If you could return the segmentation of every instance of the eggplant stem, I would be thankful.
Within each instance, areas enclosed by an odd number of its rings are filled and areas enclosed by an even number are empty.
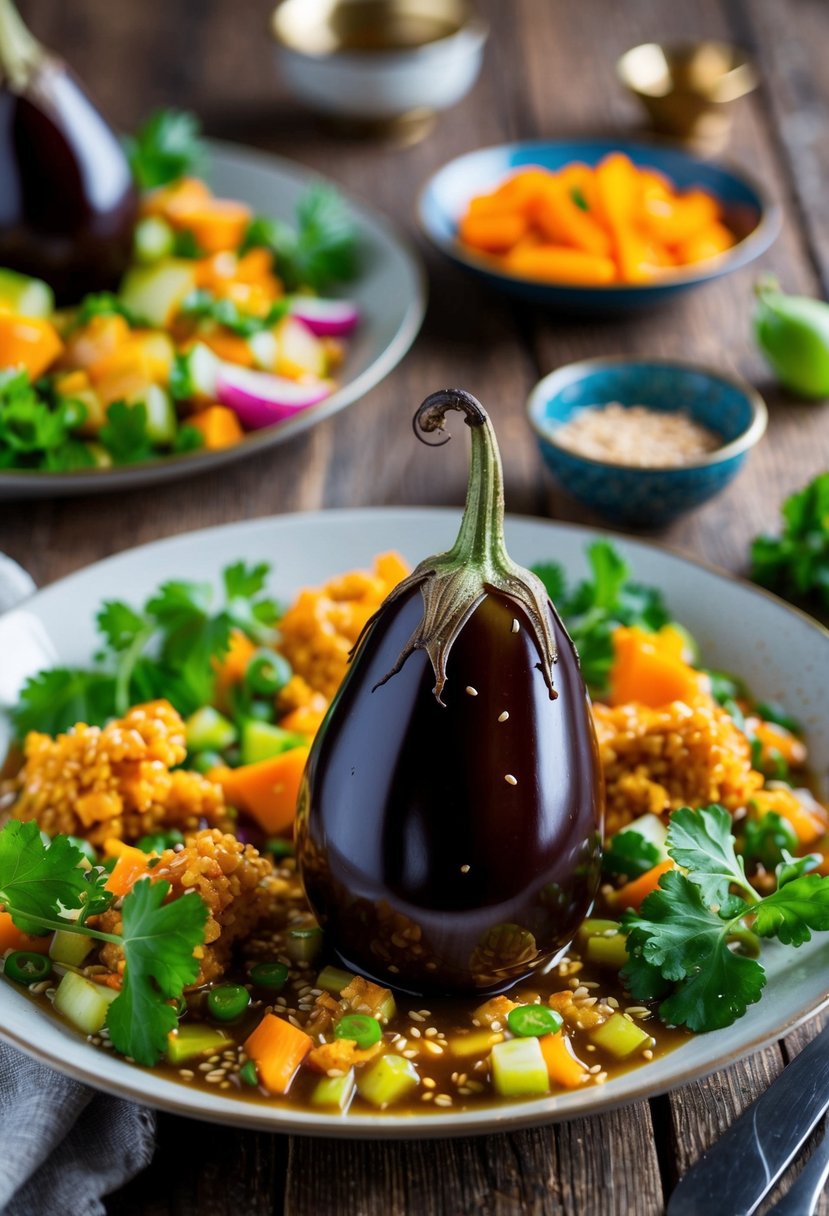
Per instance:
[[[44,56],[43,48],[30,32],[19,15],[11,0],[0,0],[0,82],[7,81],[13,89],[21,91],[29,84],[32,71],[38,66]]]

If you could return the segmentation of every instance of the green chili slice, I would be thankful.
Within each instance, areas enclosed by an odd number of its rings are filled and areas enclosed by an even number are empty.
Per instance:
[[[245,683],[252,693],[264,696],[274,696],[287,684],[291,676],[291,667],[282,656],[273,651],[262,649],[255,653],[248,664],[245,675]]]
[[[343,1017],[337,1024],[334,1030],[335,1038],[353,1041],[359,1050],[365,1050],[380,1041],[382,1032],[379,1022],[373,1017],[362,1014],[351,1014]]]
[[[8,954],[4,966],[4,974],[11,980],[26,985],[38,982],[46,978],[51,974],[52,968],[51,960],[47,956],[32,952],[19,951]]]
[[[243,985],[226,984],[212,989],[207,996],[207,1006],[210,1016],[216,1020],[226,1022],[234,1021],[245,1011],[250,1001],[249,991]]]
[[[519,1037],[539,1037],[559,1031],[564,1021],[559,1014],[547,1006],[543,1005],[526,1005],[517,1007],[510,1011],[507,1017],[507,1024],[510,1032]]]
[[[254,965],[250,970],[250,977],[257,986],[272,990],[281,990],[289,978],[289,968],[284,964],[277,962],[265,962]]]

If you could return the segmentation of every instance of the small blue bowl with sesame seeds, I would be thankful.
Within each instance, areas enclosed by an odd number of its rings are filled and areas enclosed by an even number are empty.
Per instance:
[[[752,447],[764,436],[768,412],[761,396],[752,386],[732,375],[691,363],[662,359],[603,357],[562,366],[541,380],[531,392],[526,408],[545,463],[566,491],[610,521],[634,526],[661,527],[722,491],[738,473]],[[638,405],[659,414],[682,414],[717,437],[717,447],[672,464],[650,465],[624,463],[623,449],[602,459],[573,449],[573,430],[566,445],[556,435],[567,424],[612,403],[627,409]],[[640,420],[642,446],[648,444],[647,423]]]

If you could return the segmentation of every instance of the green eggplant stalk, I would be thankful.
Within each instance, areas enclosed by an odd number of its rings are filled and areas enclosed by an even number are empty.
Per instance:
[[[54,288],[59,304],[75,303],[84,293],[115,288],[129,261],[138,202],[129,167],[118,139],[66,64],[43,48],[25,26],[10,0],[0,0],[0,265],[46,281]]]
[[[416,435],[442,434],[448,411],[459,411],[470,429],[472,454],[466,505],[457,539],[449,551],[424,560],[387,598],[356,643],[348,673],[314,742],[300,792],[297,826],[297,854],[305,889],[331,946],[346,967],[415,994],[501,991],[560,958],[592,905],[599,881],[603,788],[591,712],[575,649],[540,580],[511,560],[505,547],[502,467],[492,423],[478,400],[462,390],[448,389],[429,396],[414,416]]]
[[[756,288],[757,302],[753,319],[756,340],[781,385],[796,395],[807,398],[829,398],[829,303],[808,297],[785,295],[773,276],[762,278]]]

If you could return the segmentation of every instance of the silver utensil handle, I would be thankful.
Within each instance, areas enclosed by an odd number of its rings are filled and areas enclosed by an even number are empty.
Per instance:
[[[785,1196],[768,1212],[766,1216],[812,1216],[829,1177],[829,1134],[826,1134]]]

